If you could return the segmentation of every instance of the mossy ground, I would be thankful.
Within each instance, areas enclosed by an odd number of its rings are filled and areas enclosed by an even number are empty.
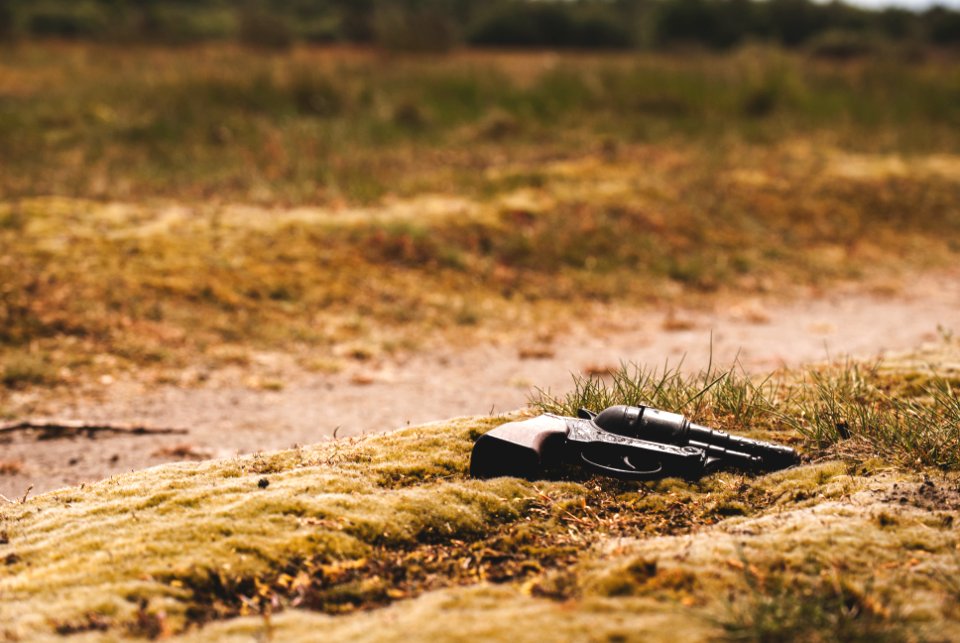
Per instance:
[[[0,507],[3,635],[13,640],[68,633],[90,636],[158,636],[307,638],[319,628],[332,638],[465,640],[479,636],[533,641],[548,627],[552,638],[653,639],[697,638],[834,640],[873,637],[898,641],[960,637],[955,576],[960,569],[960,543],[954,527],[960,511],[960,482],[954,462],[938,468],[891,454],[866,438],[857,450],[816,440],[812,427],[829,410],[812,401],[803,406],[789,392],[804,374],[793,374],[765,398],[768,405],[747,430],[798,445],[805,453],[803,465],[767,476],[722,472],[693,483],[672,479],[640,484],[593,477],[574,470],[561,481],[471,480],[466,473],[473,439],[512,416],[457,419],[380,435],[222,461],[162,466]],[[724,429],[735,422],[706,391],[702,411]],[[903,400],[930,409],[944,403],[920,390]],[[844,382],[853,365],[820,372],[832,382]],[[938,349],[942,364],[954,363],[958,346],[949,343]],[[956,438],[958,425],[945,422],[937,429]],[[888,363],[883,378],[910,362]],[[927,377],[949,376],[932,365]],[[700,379],[685,382],[696,391]]]

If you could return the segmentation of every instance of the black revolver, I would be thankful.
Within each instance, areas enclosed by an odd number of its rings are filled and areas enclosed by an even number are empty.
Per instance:
[[[583,466],[597,473],[629,480],[647,480],[673,476],[694,479],[726,467],[758,472],[779,470],[797,464],[797,453],[788,447],[732,435],[692,423],[681,415],[647,407],[613,406],[597,414],[581,409],[577,418],[546,414],[526,420],[504,424],[481,436],[475,443],[471,457],[470,475],[481,478],[512,476],[534,479],[545,477],[548,471],[564,463]]]

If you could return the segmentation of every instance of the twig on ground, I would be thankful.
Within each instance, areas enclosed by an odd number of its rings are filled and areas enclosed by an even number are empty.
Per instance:
[[[64,420],[24,420],[0,425],[0,434],[32,430],[38,430],[43,432],[39,439],[53,439],[67,435],[73,435],[85,433],[90,436],[97,432],[126,434],[131,435],[188,434],[188,429],[144,427],[139,425],[104,423],[91,423],[82,421]]]

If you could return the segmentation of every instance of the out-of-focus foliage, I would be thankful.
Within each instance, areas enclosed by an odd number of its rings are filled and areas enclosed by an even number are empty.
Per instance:
[[[796,48],[826,36],[847,42],[877,39],[943,46],[960,44],[960,12],[938,6],[921,13],[893,8],[877,11],[858,8],[838,2],[818,3],[811,0],[537,0],[119,0],[0,0],[0,40],[16,37],[65,38],[176,43],[232,38],[257,47],[281,48],[297,42],[334,42],[371,43],[397,50],[443,51],[462,43],[478,46],[610,48],[689,47],[727,48],[748,41],[766,41]]]
[[[960,246],[960,78],[948,54],[911,62],[879,54],[842,66],[771,48],[749,47],[717,56],[562,52],[462,52],[391,60],[371,50],[300,48],[277,54],[225,44],[170,48],[44,42],[11,46],[0,60],[0,167],[0,385],[10,389],[41,385],[98,365],[95,356],[106,352],[139,367],[183,364],[226,343],[294,351],[308,346],[325,360],[348,354],[359,341],[371,355],[404,350],[444,331],[461,338],[473,328],[511,330],[524,314],[552,320],[554,309],[580,310],[598,302],[656,301],[725,289],[752,294],[913,267],[956,264]],[[825,40],[817,46],[835,56],[848,43]]]

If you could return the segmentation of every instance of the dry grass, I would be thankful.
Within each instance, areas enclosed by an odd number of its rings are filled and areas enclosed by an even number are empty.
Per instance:
[[[892,359],[887,364],[843,362],[810,367],[803,373],[778,373],[758,382],[735,365],[727,370],[711,367],[691,376],[679,367],[658,369],[625,364],[611,372],[574,377],[572,390],[559,397],[540,391],[531,398],[532,405],[542,411],[574,416],[581,407],[596,411],[618,404],[651,406],[685,414],[708,425],[735,432],[748,428],[759,435],[778,433],[788,426],[806,441],[810,454],[842,454],[861,460],[880,458],[908,467],[960,471],[960,364],[956,361],[959,345],[949,336],[930,354],[925,364],[915,356],[906,363]]]
[[[957,178],[950,166],[913,166],[904,174],[889,174],[882,166],[853,180],[841,172],[852,161],[839,152],[785,144],[775,150],[735,145],[718,160],[692,147],[625,149],[615,162],[591,155],[578,160],[540,164],[538,187],[514,187],[508,179],[527,170],[507,166],[497,170],[503,185],[488,197],[474,199],[438,195],[396,200],[376,208],[264,208],[207,204],[180,205],[108,204],[68,199],[25,199],[0,205],[0,215],[16,213],[17,224],[0,230],[4,246],[0,311],[4,383],[9,387],[56,383],[66,375],[112,369],[182,366],[189,361],[204,368],[249,367],[250,349],[296,351],[313,364],[407,350],[421,345],[422,337],[503,332],[596,300],[626,304],[709,295],[719,292],[764,293],[788,283],[822,285],[844,279],[884,279],[901,270],[947,264],[955,255]],[[712,171],[717,162],[737,169]]]
[[[944,264],[956,259],[960,179],[950,58],[912,64],[879,58],[831,67],[773,50],[748,50],[714,58],[463,53],[440,59],[404,58],[386,62],[365,51],[299,49],[281,54],[257,54],[224,45],[171,50],[26,43],[8,50],[0,69],[0,124],[4,123],[0,186],[0,357],[5,388],[45,386],[104,371],[192,366],[250,368],[247,350],[272,349],[304,355],[304,364],[333,364],[350,353],[368,356],[417,348],[425,335],[495,333],[557,317],[560,311],[597,301],[648,302],[727,290],[749,293],[780,291],[785,284],[820,285],[843,279],[885,278],[905,268]],[[758,94],[766,97],[767,114],[744,109]]]

